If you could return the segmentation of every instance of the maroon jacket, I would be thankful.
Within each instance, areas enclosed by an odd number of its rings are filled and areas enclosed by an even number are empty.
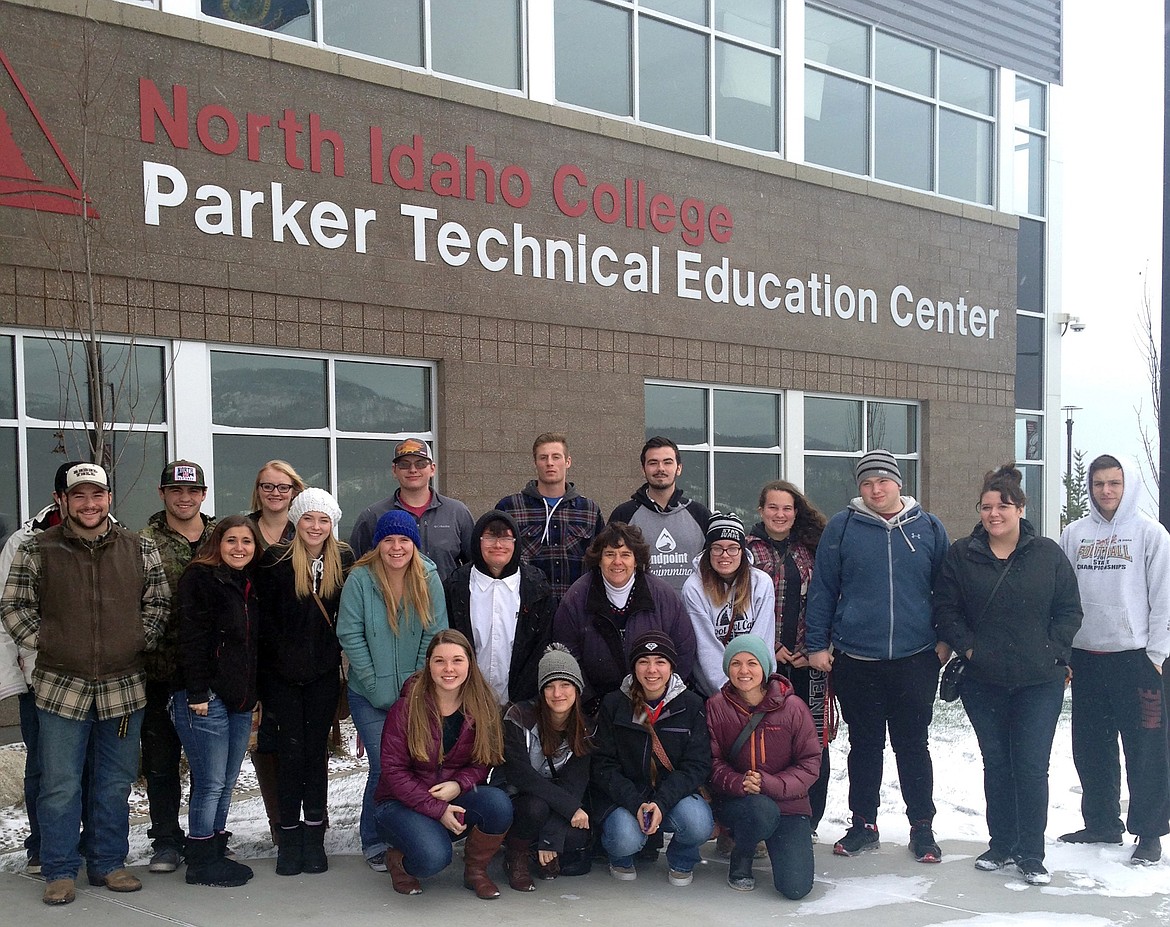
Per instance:
[[[793,692],[791,682],[774,673],[769,679],[763,701],[753,709],[728,682],[707,701],[707,720],[713,763],[710,784],[716,798],[736,798],[745,796],[742,781],[745,772],[752,768],[762,773],[762,793],[776,802],[782,814],[811,815],[808,788],[818,779],[822,750],[809,708]],[[736,757],[728,758],[727,753],[752,715],[756,710],[764,710],[766,715],[745,742]]]
[[[407,741],[408,693],[416,677],[411,677],[403,687],[402,696],[391,706],[384,725],[381,746],[381,770],[375,793],[375,802],[398,800],[413,810],[437,820],[442,817],[449,803],[430,796],[429,788],[443,781],[455,781],[464,793],[487,781],[489,766],[472,763],[474,740],[474,722],[466,717],[454,746],[440,764],[437,759],[441,742],[441,732],[437,724],[433,728],[433,746],[427,761],[419,761],[410,754]]]

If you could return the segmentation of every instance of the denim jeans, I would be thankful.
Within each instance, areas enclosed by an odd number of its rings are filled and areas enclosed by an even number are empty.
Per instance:
[[[699,847],[710,838],[713,827],[713,818],[708,803],[696,794],[682,799],[663,816],[661,829],[674,835],[667,848],[666,855],[671,869],[680,872],[691,872],[700,859]],[[634,815],[620,807],[614,809],[603,821],[601,841],[612,865],[622,867],[633,867],[633,856],[646,845],[647,835],[642,832]]]
[[[382,731],[388,712],[374,706],[350,686],[348,694],[352,718],[358,734],[364,744],[368,766],[368,772],[360,818],[359,831],[363,854],[368,859],[384,852],[388,846],[380,836],[375,818],[374,795],[380,774],[380,755]]]
[[[185,836],[179,823],[179,812],[182,795],[180,768],[182,746],[169,713],[170,689],[168,683],[148,680],[146,684],[147,703],[144,712],[142,728],[142,765],[145,776],[151,823],[147,835],[158,844],[180,849]]]
[[[775,801],[763,795],[747,795],[743,797],[723,800],[717,804],[717,813],[720,821],[731,830],[736,845],[732,859],[744,855],[750,861],[759,842],[764,841],[767,846],[775,889],[789,899],[796,900],[804,897],[812,889],[814,874],[814,861],[810,820],[806,815],[782,815]]]
[[[181,690],[173,694],[170,709],[173,723],[187,755],[192,777],[192,792],[189,806],[188,833],[191,837],[203,839],[225,830],[232,794],[250,738],[252,711],[234,712],[227,709],[221,699],[212,694],[206,716],[197,715],[188,705],[186,690]]]
[[[403,853],[405,870],[417,878],[429,877],[445,869],[452,860],[452,842],[458,838],[437,820],[407,807],[402,802],[392,800],[379,803],[374,810],[379,838]],[[512,802],[503,790],[489,786],[480,786],[455,798],[454,803],[465,809],[465,836],[474,827],[487,834],[502,834],[509,830],[512,820]]]
[[[143,713],[141,709],[123,717],[99,720],[93,708],[87,718],[78,722],[38,708],[41,784],[37,807],[41,837],[42,872],[46,882],[62,878],[76,878],[81,863],[80,832],[83,813],[82,779],[88,756],[90,764],[90,784],[87,805],[89,828],[85,846],[88,871],[100,877],[124,866],[128,848],[130,790],[138,772],[140,727]]]
[[[928,735],[941,667],[935,651],[933,647],[912,656],[893,660],[859,660],[842,653],[835,658],[832,675],[843,717],[848,726],[849,750],[847,761],[849,784],[848,805],[854,817],[876,825],[883,772],[884,751],[887,731],[896,762],[900,786],[909,822],[932,821],[935,813],[933,798],[933,767],[928,742]]]
[[[991,849],[1020,858],[1044,859],[1044,836],[1049,802],[1048,773],[1052,742],[1063,703],[1064,680],[1013,688],[983,683],[971,678],[964,678],[961,690],[961,699],[976,735],[983,758],[987,821]]]

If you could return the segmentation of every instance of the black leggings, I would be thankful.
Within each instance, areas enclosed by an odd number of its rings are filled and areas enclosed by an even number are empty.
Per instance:
[[[302,807],[305,821],[321,822],[324,818],[327,800],[327,769],[328,739],[337,707],[339,692],[339,673],[333,670],[304,685],[293,685],[277,679],[269,681],[266,694],[277,720],[278,792],[281,827],[294,827],[301,819]]]

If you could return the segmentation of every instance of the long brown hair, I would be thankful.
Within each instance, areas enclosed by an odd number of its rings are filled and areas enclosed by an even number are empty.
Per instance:
[[[406,569],[401,600],[414,609],[424,630],[434,622],[430,593],[426,578],[426,569],[422,562],[420,552],[416,546],[411,560]],[[385,603],[389,627],[395,635],[399,635],[398,616],[398,600],[395,595],[379,553],[380,544],[374,546],[356,562],[355,567],[366,567],[376,581]]]
[[[574,756],[583,756],[592,750],[580,703],[581,691],[575,686],[577,697],[566,719],[564,729],[558,731],[554,726],[552,712],[546,701],[543,688],[539,691],[537,701],[537,727],[543,755],[550,758],[556,755],[563,740],[567,745]]]
[[[407,743],[410,754],[418,762],[443,761],[442,724],[435,684],[430,671],[430,660],[436,648],[443,644],[453,644],[462,648],[468,658],[468,675],[461,688],[462,712],[474,725],[474,740],[472,759],[473,763],[491,766],[499,765],[503,760],[503,738],[500,711],[496,697],[484,678],[476,662],[474,650],[465,635],[456,630],[444,629],[435,634],[427,649],[423,668],[416,675],[407,697]]]
[[[730,581],[726,580],[716,571],[711,563],[711,553],[710,548],[705,549],[700,557],[699,572],[704,592],[709,601],[716,606],[721,606],[727,603],[730,593],[734,589],[735,597],[732,607],[733,617],[747,613],[751,606],[751,565],[749,556],[745,548],[741,546],[740,562],[734,575]]]
[[[766,503],[768,493],[772,491],[781,491],[789,493],[793,498],[796,515],[789,536],[795,542],[803,544],[815,553],[828,520],[798,487],[786,480],[775,480],[765,484],[760,491],[758,508],[762,509]]]
[[[229,515],[218,521],[212,532],[204,542],[195,557],[189,562],[187,566],[202,565],[217,567],[224,563],[219,549],[224,536],[232,528],[246,527],[252,535],[255,543],[255,554],[247,566],[253,566],[263,548],[258,528],[246,515]]]

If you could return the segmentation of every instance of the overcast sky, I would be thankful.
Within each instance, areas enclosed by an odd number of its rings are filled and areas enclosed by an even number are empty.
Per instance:
[[[1161,288],[1163,81],[1163,3],[1141,0],[1102,6],[1091,0],[1065,0],[1065,79],[1056,128],[1061,144],[1056,153],[1064,162],[1063,190],[1064,218],[1063,310],[1079,317],[1088,325],[1083,333],[1068,332],[1062,340],[1062,405],[1082,406],[1074,415],[1074,447],[1085,451],[1088,459],[1103,451],[1142,456],[1136,407],[1139,403],[1153,426],[1145,367],[1138,344],[1138,319],[1144,292],[1148,290],[1156,323],[1160,315]],[[1066,445],[1062,437],[1060,459],[1048,463],[1063,470]],[[1063,434],[1065,414],[1053,408]]]

